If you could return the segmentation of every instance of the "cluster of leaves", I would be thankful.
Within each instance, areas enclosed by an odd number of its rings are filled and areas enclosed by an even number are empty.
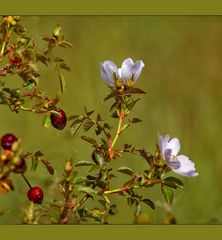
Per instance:
[[[53,56],[52,51],[58,47],[68,48],[72,46],[70,42],[62,35],[60,25],[56,26],[51,36],[44,35],[40,38],[46,43],[45,49],[39,49],[35,41],[26,34],[26,29],[21,22],[21,17],[17,16],[3,16],[0,22],[0,34],[1,32],[0,41],[0,104],[8,105],[11,111],[18,113],[21,110],[37,113],[46,113],[52,111],[55,107],[66,88],[66,80],[61,70],[66,70],[70,71],[69,67],[62,58]],[[55,97],[50,99],[43,90],[40,90],[38,86],[40,81],[41,75],[38,69],[39,64],[44,64],[48,69],[50,64],[57,73],[61,88],[58,92]],[[21,81],[21,87],[17,88],[12,88],[7,86],[7,78],[11,78],[14,76],[18,77]],[[37,101],[30,101],[34,99]]]

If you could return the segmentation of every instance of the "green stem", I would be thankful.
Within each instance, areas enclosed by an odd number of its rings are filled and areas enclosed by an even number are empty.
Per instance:
[[[120,188],[116,188],[118,189],[108,190],[103,193],[105,195],[117,193],[122,192],[123,192],[127,189]],[[130,188],[128,189],[137,189],[141,187],[139,186],[134,186]]]
[[[120,135],[121,131],[122,121],[123,123],[123,118],[121,116],[121,112],[120,114],[119,121],[117,130],[114,140],[112,142],[112,148],[113,148]]]
[[[10,28],[8,32],[7,31],[2,45],[1,52],[0,56],[1,55],[2,56],[5,50],[6,45],[11,34],[12,30],[12,28]]]

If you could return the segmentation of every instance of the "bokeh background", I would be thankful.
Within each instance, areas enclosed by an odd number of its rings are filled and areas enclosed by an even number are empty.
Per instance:
[[[164,134],[168,133],[173,137],[178,137],[181,142],[181,153],[189,156],[193,160],[200,175],[195,178],[180,177],[185,186],[183,190],[176,191],[176,200],[172,208],[178,224],[197,224],[222,223],[222,188],[221,184],[222,164],[222,136],[221,132],[222,112],[222,17],[218,16],[25,16],[23,22],[29,33],[43,48],[44,44],[40,40],[41,34],[50,34],[57,23],[62,25],[63,32],[73,45],[73,49],[60,49],[55,52],[64,58],[73,71],[64,73],[68,81],[68,88],[59,105],[66,111],[67,115],[81,114],[85,106],[90,110],[94,109],[102,114],[105,119],[109,119],[108,109],[112,101],[103,103],[102,99],[110,92],[100,77],[99,68],[100,61],[112,60],[120,66],[123,60],[128,57],[144,60],[145,66],[136,86],[148,92],[137,105],[131,115],[141,118],[143,122],[129,129],[122,136],[117,145],[127,142],[154,152],[157,139],[157,133]],[[4,106],[0,106],[0,136],[7,132],[12,132],[21,137],[23,148],[29,151],[42,150],[47,158],[56,166],[56,178],[61,177],[65,159],[73,156],[76,162],[80,160],[90,160],[91,147],[79,137],[84,133],[80,131],[73,138],[69,132],[69,126],[61,132],[53,128],[45,128],[41,126],[42,115],[21,112],[17,115]],[[14,176],[16,191],[0,197],[0,212],[8,208],[10,212],[0,216],[0,224],[20,223],[22,206],[27,205],[26,186],[20,176]],[[53,97],[59,88],[59,82],[55,73],[43,66],[39,68],[42,73],[40,88],[44,89],[49,96]],[[109,220],[114,224],[127,224],[132,223],[133,208],[129,208],[126,204],[126,200],[116,196],[115,201],[119,207],[119,214]],[[129,156],[113,163],[114,168],[125,164],[138,171],[143,170],[146,165],[142,159]],[[161,224],[166,217],[166,212],[158,205],[155,211],[145,206],[143,210],[148,216],[151,224]],[[28,174],[33,185],[45,184],[50,178],[42,166],[33,174]],[[160,204],[164,201],[159,189],[144,192],[147,197]],[[10,84],[19,86],[21,83],[15,79]],[[115,181],[120,184],[124,179],[119,178]],[[46,195],[45,202],[51,197]],[[115,120],[110,122],[115,126]]]

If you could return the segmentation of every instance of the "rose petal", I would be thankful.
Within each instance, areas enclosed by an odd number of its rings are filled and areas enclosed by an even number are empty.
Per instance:
[[[171,154],[175,156],[177,155],[180,150],[180,144],[179,139],[175,138],[174,137],[171,141],[170,139],[170,143],[169,141],[165,147],[168,149],[171,149],[172,151],[172,153]]]
[[[189,177],[194,177],[200,175],[196,172],[195,165],[191,160],[188,160],[190,159],[186,156],[184,155],[180,155],[176,158],[180,163],[180,167],[177,169],[171,169],[175,172],[180,175],[181,175]]]
[[[111,61],[107,60],[109,61],[104,61],[104,62],[100,64],[100,68],[101,76],[107,83],[113,86],[114,86],[114,84],[113,73],[114,73],[118,74],[118,70],[116,64]]]
[[[168,142],[170,138],[170,135],[166,134],[168,135],[165,135],[165,137],[159,135],[159,139],[160,149],[162,155],[164,159],[165,160],[166,160],[164,156],[164,153],[166,149]]]
[[[124,80],[130,79],[133,75],[134,76],[134,80],[137,80],[139,76],[140,75],[142,70],[145,65],[143,62],[144,61],[139,60],[134,64],[133,60],[130,58],[128,58],[123,61],[121,69],[121,78]]]

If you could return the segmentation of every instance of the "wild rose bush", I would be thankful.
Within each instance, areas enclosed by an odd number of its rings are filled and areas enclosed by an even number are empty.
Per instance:
[[[61,26],[57,25],[51,36],[43,35],[42,40],[46,42],[44,49],[39,49],[34,39],[26,35],[26,30],[21,23],[22,19],[18,16],[4,16],[1,21],[0,60],[0,104],[8,106],[10,111],[20,114],[25,111],[42,114],[42,126],[47,127],[52,126],[57,130],[65,130],[69,121],[69,129],[72,135],[79,131],[84,132],[81,140],[91,145],[92,151],[88,161],[76,161],[71,159],[64,161],[64,173],[55,183],[55,190],[61,194],[56,194],[51,201],[45,202],[44,197],[48,193],[43,191],[41,186],[32,186],[26,175],[27,171],[36,172],[39,164],[44,165],[53,178],[54,168],[49,160],[45,159],[44,154],[39,150],[33,153],[22,148],[22,139],[14,135],[12,129],[11,133],[3,133],[1,140],[0,167],[0,194],[6,194],[11,191],[16,191],[16,184],[11,181],[12,174],[19,174],[27,184],[27,201],[28,205],[23,213],[23,223],[30,224],[46,223],[61,224],[72,224],[86,222],[99,222],[105,224],[109,222],[109,216],[117,214],[117,211],[121,211],[115,203],[115,196],[123,198],[126,205],[136,207],[132,222],[137,223],[144,205],[148,205],[151,209],[155,210],[155,205],[149,192],[149,188],[160,188],[162,194],[159,198],[164,199],[168,207],[173,203],[175,190],[183,187],[183,182],[176,175],[194,177],[198,176],[193,162],[186,155],[178,155],[180,148],[180,141],[176,138],[170,139],[169,135],[162,136],[157,132],[157,145],[153,152],[129,143],[122,143],[120,139],[122,134],[130,134],[134,125],[142,121],[139,117],[132,116],[132,110],[139,102],[145,91],[135,86],[145,65],[141,59],[134,62],[131,58],[126,58],[119,69],[114,62],[108,60],[101,62],[100,67],[101,78],[105,81],[109,89],[108,94],[103,101],[110,101],[111,105],[109,109],[110,117],[116,119],[116,126],[111,126],[109,122],[103,118],[102,114],[85,109],[84,114],[75,114],[67,117],[63,107],[59,106],[59,102],[67,86],[65,77],[63,73],[64,70],[70,71],[69,67],[61,57],[52,57],[52,52],[59,47],[68,48],[73,46],[62,34]],[[43,89],[39,89],[41,74],[38,70],[38,64],[44,64],[49,72],[52,66],[57,73],[61,88],[53,99],[48,98]],[[113,169],[112,163],[120,158],[128,158],[131,154],[143,159],[146,163],[146,167],[143,172],[138,172],[125,165],[120,167],[117,171]],[[9,88],[5,79],[9,76],[17,76],[21,81],[21,88]],[[117,178],[121,179],[122,174],[128,175],[128,179],[114,188],[113,179]],[[78,173],[81,166],[87,170],[85,176]],[[172,215],[168,223],[176,223]],[[31,170],[27,166],[27,161],[31,161]],[[95,137],[86,135],[90,130]],[[176,176],[168,175],[172,170]],[[119,141],[118,148],[115,144]]]

